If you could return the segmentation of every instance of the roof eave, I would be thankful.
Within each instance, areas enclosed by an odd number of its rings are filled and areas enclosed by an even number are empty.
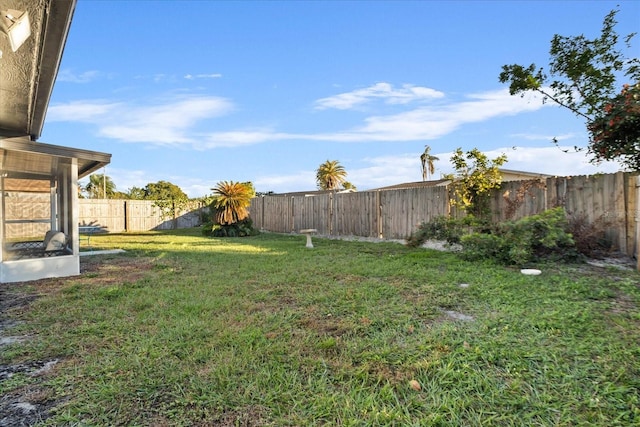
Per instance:
[[[53,90],[73,16],[77,0],[66,0],[64,1],[52,1],[49,5],[49,9],[45,9],[43,20],[43,29],[39,43],[42,48],[37,63],[35,88],[32,92],[32,108],[30,120],[28,127],[31,140],[35,141],[41,136],[48,106]]]
[[[109,164],[111,160],[111,154],[67,147],[37,142],[30,141],[24,138],[7,138],[5,139],[0,139],[0,149],[19,152],[40,154],[64,158],[72,158],[79,159],[78,178],[82,178]]]

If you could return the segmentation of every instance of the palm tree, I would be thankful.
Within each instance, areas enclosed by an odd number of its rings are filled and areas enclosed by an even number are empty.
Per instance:
[[[328,160],[319,166],[316,172],[316,181],[319,189],[324,190],[331,190],[338,189],[346,180],[347,173],[342,165],[341,166],[337,160],[330,161]]]
[[[254,194],[253,188],[244,183],[229,181],[221,181],[213,189],[214,197],[213,206],[216,212],[215,217],[217,223],[223,225],[230,225],[243,220],[249,216],[248,209],[251,203],[251,199]]]
[[[422,175],[423,181],[427,181],[428,177],[433,175],[435,172],[435,168],[434,161],[439,160],[439,158],[435,156],[430,155],[430,150],[431,150],[430,146],[426,145],[424,151],[420,157],[422,168]]]
[[[84,191],[87,193],[89,198],[97,199],[100,198],[109,198],[115,194],[116,187],[111,178],[103,174],[93,174],[89,176],[89,181],[85,187],[84,186]]]

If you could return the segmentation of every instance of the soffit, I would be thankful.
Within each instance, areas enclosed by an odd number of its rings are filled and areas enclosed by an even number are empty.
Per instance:
[[[0,0],[0,11],[11,9],[29,12],[31,35],[15,53],[11,50],[8,39],[5,34],[0,34],[0,49],[3,53],[0,62],[0,136],[10,137],[28,135],[31,140],[37,140],[41,134],[48,105],[60,63],[76,3],[76,0]]]
[[[0,174],[6,178],[27,179],[46,179],[57,176],[63,166],[71,164],[74,158],[78,160],[78,178],[84,177],[107,165],[111,158],[110,154],[29,141],[22,139],[0,139]]]

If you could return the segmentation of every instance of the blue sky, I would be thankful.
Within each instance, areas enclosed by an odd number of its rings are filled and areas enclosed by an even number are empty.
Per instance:
[[[316,189],[315,170],[325,160],[338,160],[348,172],[347,179],[360,190],[422,180],[419,156],[427,144],[438,158],[434,179],[452,171],[450,158],[454,149],[478,148],[493,158],[505,152],[509,160],[504,168],[559,175],[607,173],[619,170],[618,164],[590,165],[584,153],[564,153],[549,141],[556,136],[565,147],[586,146],[588,138],[583,121],[559,107],[542,103],[538,98],[511,96],[498,79],[503,64],[548,65],[549,42],[554,34],[598,36],[604,16],[619,4],[617,32],[622,35],[640,31],[640,2],[632,1],[249,1],[175,1],[79,0],[40,141],[113,154],[106,171],[120,192],[162,180],[178,185],[191,197],[206,196],[219,181],[252,181],[257,191],[303,191]],[[635,37],[627,56],[640,56],[640,37]]]

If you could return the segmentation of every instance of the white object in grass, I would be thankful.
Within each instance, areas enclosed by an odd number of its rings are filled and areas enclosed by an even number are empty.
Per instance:
[[[307,239],[306,244],[306,248],[313,248],[313,246],[311,236],[312,234],[317,232],[317,230],[315,229],[304,229],[299,231],[302,234],[306,234]]]
[[[525,275],[539,275],[541,274],[541,270],[535,269],[520,269],[521,273]]]

